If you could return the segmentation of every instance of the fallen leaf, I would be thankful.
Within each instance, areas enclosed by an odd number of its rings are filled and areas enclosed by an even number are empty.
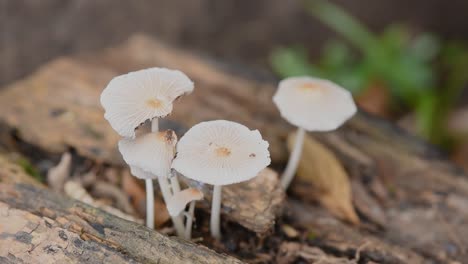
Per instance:
[[[307,199],[318,201],[334,215],[351,223],[356,224],[360,222],[352,204],[352,196],[350,184],[348,176],[342,165],[333,153],[327,148],[313,138],[306,134],[304,141],[303,150],[296,177],[292,186],[292,190],[299,195]],[[288,147],[291,151],[295,141],[296,133],[291,133],[288,137]]]
[[[390,117],[390,112],[391,96],[388,90],[382,85],[378,83],[374,83],[376,84],[371,85],[364,90],[361,94],[357,96],[356,101],[360,108],[368,112],[376,115],[382,117]]]

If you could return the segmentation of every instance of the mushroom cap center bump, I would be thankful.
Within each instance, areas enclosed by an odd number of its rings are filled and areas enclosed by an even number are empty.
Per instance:
[[[231,155],[231,150],[229,148],[223,147],[217,147],[215,150],[216,155],[219,157],[227,157]]]
[[[162,101],[158,99],[154,98],[152,99],[150,99],[146,101],[147,106],[150,106],[148,107],[156,109],[161,107],[162,105]]]

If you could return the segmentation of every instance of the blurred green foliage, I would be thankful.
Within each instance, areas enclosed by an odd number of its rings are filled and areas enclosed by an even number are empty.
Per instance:
[[[304,2],[306,10],[315,17],[341,35],[345,41],[332,40],[326,44],[318,61],[314,63],[310,62],[305,47],[299,46],[275,49],[271,56],[271,64],[274,71],[282,77],[308,75],[330,79],[349,89],[353,94],[358,95],[371,85],[377,83],[381,85],[391,93],[394,110],[398,111],[403,106],[415,113],[418,129],[422,136],[434,143],[444,147],[450,147],[450,138],[446,130],[445,122],[464,85],[468,80],[468,51],[462,45],[455,43],[442,43],[435,35],[427,33],[421,33],[415,36],[404,25],[390,25],[381,34],[377,35],[371,32],[362,24],[339,7],[325,0],[308,0]]]

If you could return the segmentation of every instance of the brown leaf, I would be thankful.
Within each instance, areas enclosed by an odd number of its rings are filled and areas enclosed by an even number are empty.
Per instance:
[[[381,117],[390,117],[390,112],[391,96],[388,90],[382,85],[378,83],[374,83],[365,89],[363,93],[359,95],[356,99],[357,103],[359,107],[370,113],[374,114]]]
[[[293,184],[292,190],[305,198],[318,201],[333,214],[338,217],[355,224],[359,224],[359,219],[352,204],[352,197],[350,184],[348,176],[340,162],[332,152],[320,143],[308,135],[305,136],[302,155],[295,180],[297,184]],[[296,133],[291,133],[288,138],[288,148],[291,150],[294,144]]]

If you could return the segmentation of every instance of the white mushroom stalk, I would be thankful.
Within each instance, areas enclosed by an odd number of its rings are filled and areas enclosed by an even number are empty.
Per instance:
[[[336,129],[355,114],[357,108],[350,93],[345,89],[330,81],[311,77],[292,77],[282,80],[279,84],[277,91],[273,97],[273,100],[280,112],[282,117],[292,124],[298,127],[298,132],[294,146],[284,173],[281,178],[281,183],[284,189],[287,189],[292,181],[297,169],[300,160],[305,133],[307,131],[331,131]]]
[[[222,186],[249,180],[254,177],[271,162],[268,149],[269,143],[263,140],[260,133],[256,130],[252,131],[243,125],[234,122],[222,120],[218,120],[199,123],[190,129],[181,139],[177,145],[177,156],[173,162],[172,167],[185,176],[197,181],[209,184],[214,185],[212,201],[211,221],[210,226],[212,236],[218,239],[221,237],[220,226],[220,213],[222,197]]]

